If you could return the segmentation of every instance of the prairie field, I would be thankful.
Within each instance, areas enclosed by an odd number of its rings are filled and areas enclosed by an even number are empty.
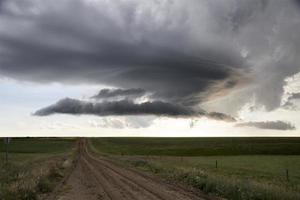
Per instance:
[[[93,145],[102,153],[132,155],[150,155],[183,156],[195,156],[238,155],[300,155],[300,138],[124,138],[118,137],[120,138],[95,138],[91,140]]]
[[[6,162],[5,155],[6,148],[4,142],[1,140],[0,149],[0,199],[10,200],[11,199],[37,199],[38,197],[50,192],[64,175],[71,162],[72,156],[75,146],[75,139],[39,138],[14,138],[8,146],[8,162]]]
[[[171,183],[209,196],[235,200],[268,199],[276,200],[287,199],[300,199],[300,138],[87,138],[87,148],[92,154],[111,161],[126,168],[134,168],[147,174],[161,177],[167,183]],[[76,148],[76,138],[14,138],[8,146],[9,154],[7,163],[5,159],[5,153],[6,147],[2,141],[0,145],[0,199],[33,199],[42,199],[52,192],[59,182],[70,172],[77,172],[72,169],[72,164],[77,154]]]
[[[91,150],[127,165],[163,177],[168,181],[175,182],[198,189],[206,193],[230,199],[300,199],[300,138],[93,138],[89,140]]]

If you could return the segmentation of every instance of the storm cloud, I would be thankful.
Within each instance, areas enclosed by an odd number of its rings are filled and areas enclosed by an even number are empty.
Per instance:
[[[142,89],[138,88],[133,88],[131,89],[103,89],[99,91],[99,93],[91,97],[91,98],[95,99],[99,99],[116,98],[133,98],[140,97],[146,94],[146,91]]]
[[[151,115],[173,117],[206,117],[212,119],[226,121],[231,122],[235,121],[235,119],[222,113],[208,113],[200,109],[196,109],[166,102],[158,101],[152,101],[140,103],[136,103],[130,100],[111,101],[95,102],[91,102],[78,100],[69,98],[65,98],[50,106],[41,109],[35,112],[33,115],[38,116],[46,116],[54,114],[62,114],[81,115],[86,114],[86,115],[109,116],[117,116],[140,115]]]
[[[233,104],[230,112],[235,111],[249,99],[249,95],[256,94],[258,102],[266,106],[268,111],[279,107],[285,78],[299,72],[300,34],[300,14],[297,1],[239,0],[217,1],[182,1],[178,0],[164,1],[114,1],[64,0],[57,2],[49,0],[1,0],[0,5],[0,75],[15,79],[39,83],[86,84],[107,85],[118,88],[140,88],[151,93],[157,102],[148,106],[167,102],[171,105],[193,106],[222,97],[236,90],[234,99],[238,102]],[[77,102],[78,107],[91,107],[91,103]],[[142,110],[146,107],[128,103],[137,107]],[[230,108],[222,103],[221,108]],[[223,118],[215,113],[213,117]],[[102,110],[103,104],[98,105]]]
[[[69,98],[66,98],[59,101],[55,104],[37,111],[34,115],[41,116],[45,116],[58,113],[65,114],[89,114],[101,116],[120,115],[154,115],[177,116],[194,116],[204,114],[203,112],[197,112],[193,110],[186,107],[181,106],[159,101],[147,102],[141,103],[139,104],[129,100],[113,101],[108,101],[97,103],[90,102],[73,99]]]
[[[300,99],[300,93],[293,93],[291,94],[290,94],[289,98],[288,96],[288,101],[296,100]]]
[[[236,125],[241,127],[245,126],[252,127],[255,127],[261,129],[281,130],[295,130],[296,128],[295,126],[288,122],[280,121],[266,121],[264,122],[252,122],[240,123]]]
[[[162,100],[185,104],[194,104],[204,100],[200,92],[211,91],[206,96],[215,91],[209,89],[214,86],[215,90],[232,89],[247,75],[245,71],[246,64],[232,40],[220,35],[213,38],[208,38],[210,34],[203,35],[203,39],[196,38],[196,32],[202,31],[200,26],[194,27],[200,16],[196,16],[195,6],[199,9],[204,10],[195,2],[183,4],[179,1],[175,1],[171,4],[164,2],[160,3],[153,1],[149,3],[142,3],[138,1],[118,1],[114,2],[75,0],[64,0],[57,3],[50,1],[35,1],[27,0],[26,3],[12,0],[3,2],[4,11],[1,15],[0,28],[0,74],[17,79],[45,83],[51,82],[72,83],[86,83],[110,85],[116,87],[134,88],[137,86],[152,93]],[[210,33],[214,27],[207,27]],[[165,12],[165,8],[169,8],[169,12]],[[211,14],[202,17],[209,18]]]

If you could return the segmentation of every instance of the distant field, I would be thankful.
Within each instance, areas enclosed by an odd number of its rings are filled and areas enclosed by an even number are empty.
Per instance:
[[[13,138],[8,146],[9,154],[9,162],[13,164],[19,165],[19,164],[24,166],[29,163],[38,160],[45,159],[52,156],[59,154],[70,152],[75,146],[75,139],[65,138],[67,139],[55,138]],[[2,138],[1,137],[0,146],[0,168],[5,162],[5,151],[6,149]]]
[[[123,155],[124,158],[132,158],[132,155],[137,159],[147,160],[159,165],[162,164],[169,167],[174,166],[187,169],[188,167],[212,171],[216,171],[216,166],[219,173],[230,175],[235,175],[251,177],[268,178],[280,180],[286,179],[286,170],[289,170],[289,175],[292,180],[300,183],[300,138],[93,138],[90,141],[94,149],[99,152],[115,155]]]
[[[103,153],[114,154],[118,155],[122,154],[127,155],[154,155],[185,156],[195,156],[218,155],[300,155],[300,138],[93,138],[90,143],[99,151]]]
[[[69,138],[14,138],[9,145],[9,152],[14,153],[49,153],[51,154],[62,153],[71,148],[74,147],[74,143],[75,139]],[[5,152],[5,148],[3,140],[3,138],[1,138],[0,145],[0,152]]]
[[[239,200],[248,199],[300,199],[300,138],[93,138],[89,140],[92,150],[101,154],[105,154],[114,159],[142,170],[157,174],[173,182],[176,181],[198,188],[207,193],[213,193],[229,199],[235,199]]]

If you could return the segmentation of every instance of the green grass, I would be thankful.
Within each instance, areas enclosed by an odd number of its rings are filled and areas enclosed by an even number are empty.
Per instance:
[[[139,169],[159,175],[172,182],[176,181],[182,183],[192,186],[201,190],[206,193],[210,193],[230,199],[242,200],[247,199],[287,199],[300,199],[300,156],[269,156],[257,155],[251,156],[247,155],[245,156],[207,156],[195,157],[141,156],[113,156],[113,158],[135,167]],[[289,182],[286,177],[286,169],[289,169]],[[215,161],[218,160],[218,166],[216,169]]]
[[[74,139],[66,138],[14,138],[9,145],[9,152],[12,153],[34,153],[45,154],[43,153],[53,154],[62,153],[71,148],[74,147]],[[5,147],[4,142],[0,141],[0,152],[5,152]]]
[[[175,168],[189,171],[196,170],[210,172],[223,175],[230,176],[234,176],[242,178],[247,178],[255,180],[260,180],[264,179],[264,181],[276,181],[281,184],[282,181],[287,182],[286,172],[287,168],[289,172],[289,179],[290,183],[300,184],[300,156],[277,156],[273,155],[269,156],[259,155],[254,155],[252,156],[246,155],[244,156],[217,156],[183,157],[168,157],[164,156],[162,157],[154,156],[150,157],[144,156],[119,156],[119,159],[135,161],[145,161],[147,162],[163,168]],[[217,162],[217,169],[216,166],[216,160]]]
[[[152,155],[189,156],[224,155],[300,155],[300,138],[92,138],[91,142],[93,146],[97,147],[97,150],[103,153],[122,155]]]
[[[175,181],[189,185],[201,190],[206,193],[221,196],[230,199],[244,200],[245,199],[300,199],[300,138],[92,138],[90,142],[91,149],[98,153],[105,154],[113,159],[145,171],[153,173],[163,177],[167,180],[174,182]],[[287,181],[286,169],[290,173]]]
[[[66,159],[70,160],[74,151],[75,145],[75,140],[67,138],[14,138],[9,145],[9,155],[8,163],[5,162],[5,146],[2,141],[0,145],[0,199],[4,199],[8,200],[13,199],[21,199],[32,200],[37,199],[39,195],[49,192],[53,189],[56,183],[60,180],[67,169],[62,167]]]
[[[14,138],[8,146],[9,153],[8,158],[9,163],[15,165],[19,165],[24,167],[33,163],[45,160],[49,158],[57,155],[70,153],[75,147],[75,139],[67,138]],[[6,149],[3,141],[0,144],[0,167],[5,165],[5,151]]]

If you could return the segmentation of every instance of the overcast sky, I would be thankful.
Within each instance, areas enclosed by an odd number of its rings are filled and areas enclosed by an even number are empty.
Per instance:
[[[118,0],[114,1],[102,0],[62,0],[58,1],[44,0],[0,0],[0,136],[68,136],[73,135],[92,136],[278,136],[300,136],[300,2],[296,0],[223,0],[219,1],[199,0],[182,1],[178,0]]]

